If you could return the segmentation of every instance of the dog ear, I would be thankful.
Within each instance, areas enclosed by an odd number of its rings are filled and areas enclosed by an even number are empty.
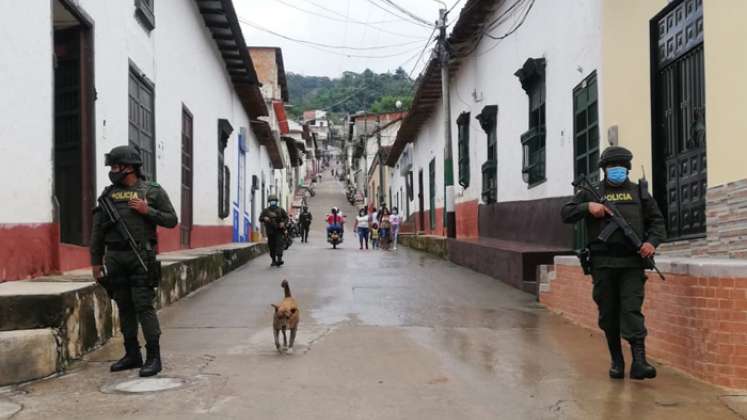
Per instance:
[[[278,310],[278,306],[275,304],[271,304],[272,308],[273,307],[275,312],[279,311]]]

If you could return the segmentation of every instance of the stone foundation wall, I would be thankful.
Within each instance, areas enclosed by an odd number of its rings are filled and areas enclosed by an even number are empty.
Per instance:
[[[707,256],[742,259],[747,258],[747,179],[710,188],[707,193],[706,200],[706,237],[699,239],[673,242],[663,244],[659,249],[659,254],[676,257],[695,256]]]
[[[647,349],[652,358],[683,371],[709,383],[732,388],[747,389],[747,261],[720,259],[694,259],[660,258],[657,262],[667,278],[664,282],[654,274],[648,274],[644,312],[648,330]],[[591,296],[592,285],[590,277],[584,276],[575,257],[556,257],[554,269],[541,269],[540,302],[553,311],[587,328],[597,330],[597,310]],[[604,344],[600,341],[600,352]]]
[[[447,240],[444,236],[426,235],[422,235],[404,234],[399,236],[399,244],[434,255],[444,259],[448,259]]]

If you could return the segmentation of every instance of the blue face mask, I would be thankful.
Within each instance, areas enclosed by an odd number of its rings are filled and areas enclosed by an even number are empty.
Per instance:
[[[269,204],[271,208],[274,208],[278,206],[278,202],[276,201],[271,201]]]
[[[606,169],[606,177],[609,182],[614,185],[620,185],[624,183],[628,177],[628,173],[627,168],[619,166],[613,167]]]

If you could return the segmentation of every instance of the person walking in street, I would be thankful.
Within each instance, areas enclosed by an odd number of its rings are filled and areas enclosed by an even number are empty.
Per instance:
[[[357,233],[359,238],[360,248],[362,250],[365,242],[365,249],[368,250],[369,248],[369,216],[365,208],[361,208],[355,222],[354,229]]]
[[[370,232],[370,236],[372,247],[372,249],[379,249],[380,234],[378,222],[374,221],[371,225]]]
[[[308,237],[312,220],[312,215],[309,211],[308,207],[304,206],[300,215],[299,216],[299,223],[301,230],[301,239],[302,243],[308,243]]]
[[[398,207],[392,207],[392,213],[389,218],[391,225],[391,231],[390,235],[391,239],[391,242],[393,246],[392,250],[397,250],[398,238],[399,231],[401,222],[401,218],[398,211]]]
[[[382,249],[388,250],[390,246],[391,240],[391,223],[390,218],[391,214],[389,210],[384,206],[380,214],[380,235],[381,245]]]
[[[156,261],[157,245],[157,226],[173,228],[178,224],[178,218],[166,192],[155,182],[146,180],[141,171],[142,160],[138,150],[130,146],[117,146],[105,155],[105,165],[110,167],[109,177],[112,184],[104,189],[99,200],[118,214],[119,220],[112,220],[106,210],[98,206],[94,211],[90,251],[93,274],[95,279],[103,284],[116,302],[119,312],[120,327],[124,340],[125,356],[109,367],[114,372],[137,368],[141,377],[157,375],[162,369],[160,349],[160,326],[154,303],[156,288],[160,280],[160,267]],[[146,342],[146,359],[143,363],[138,336],[138,323]],[[134,243],[129,242],[124,231],[129,231]]]
[[[646,189],[630,181],[628,177],[633,157],[632,153],[623,147],[611,146],[602,153],[599,165],[604,171],[605,177],[598,187],[599,193],[615,205],[643,242],[638,250],[618,227],[605,243],[599,239],[600,233],[610,225],[611,210],[602,204],[595,202],[591,193],[587,191],[578,192],[570,203],[564,204],[561,213],[564,223],[575,223],[584,219],[590,241],[587,246],[590,253],[593,284],[593,298],[598,307],[598,325],[605,333],[611,358],[610,377],[619,379],[625,376],[625,366],[620,337],[630,342],[633,358],[630,373],[632,379],[654,378],[657,370],[647,362],[645,351],[645,339],[647,335],[642,309],[645,286],[644,258],[653,257],[656,248],[665,237],[665,222],[656,202]]]
[[[286,211],[279,206],[279,201],[276,195],[270,195],[268,198],[268,207],[263,210],[260,215],[260,219],[265,226],[265,230],[268,240],[268,245],[270,254],[272,261],[271,266],[282,266],[284,263],[283,254],[285,243],[285,231],[288,220],[288,215]]]

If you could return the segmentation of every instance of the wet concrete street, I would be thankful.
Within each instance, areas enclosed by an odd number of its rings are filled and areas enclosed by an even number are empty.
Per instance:
[[[270,268],[269,256],[262,257],[161,312],[165,366],[163,383],[125,383],[136,378],[136,371],[109,374],[108,365],[120,355],[120,340],[114,340],[60,377],[34,383],[0,395],[0,419],[3,406],[23,407],[13,419],[108,418],[187,419],[194,418],[283,419],[722,419],[741,418],[723,402],[727,391],[710,387],[658,364],[659,378],[646,382],[614,381],[607,377],[608,360],[601,336],[578,327],[543,309],[532,297],[490,278],[412,250],[360,252],[349,225],[342,248],[334,251],[324,242],[322,215],[334,204],[352,216],[339,184],[327,180],[311,203],[315,217],[310,244],[294,243],[281,269]],[[282,299],[280,281],[286,277],[302,309],[296,353],[280,356],[273,347],[270,304]],[[149,390],[151,386],[175,387],[161,392],[123,392]]]

